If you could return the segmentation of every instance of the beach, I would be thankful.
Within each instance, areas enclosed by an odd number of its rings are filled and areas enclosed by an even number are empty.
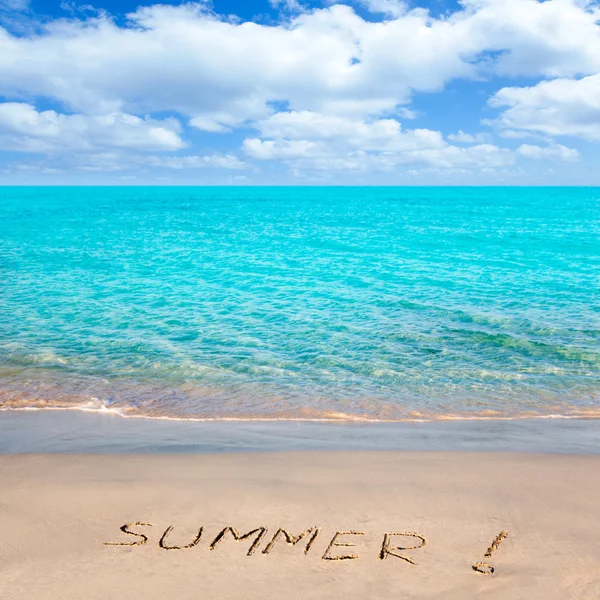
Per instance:
[[[94,3],[0,0],[0,600],[600,600],[600,0],[210,0]]]
[[[403,452],[346,452],[252,453],[189,455],[0,455],[0,598],[54,600],[122,598],[139,599],[258,598],[415,598],[463,600],[469,598],[591,600],[600,597],[600,527],[598,512],[600,457],[501,453]],[[489,557],[483,556],[501,531],[508,531]],[[287,544],[283,532],[267,547],[281,528],[293,539],[307,533],[294,544]],[[253,533],[237,543],[229,526],[240,536]],[[484,573],[472,569],[482,562]],[[121,526],[137,535],[122,533]]]

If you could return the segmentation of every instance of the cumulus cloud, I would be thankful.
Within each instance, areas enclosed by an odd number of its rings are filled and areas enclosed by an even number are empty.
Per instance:
[[[295,112],[291,111],[278,113],[256,124],[262,137],[271,139],[248,138],[244,141],[242,149],[247,156],[259,160],[279,160],[287,163],[296,171],[393,171],[407,165],[422,165],[443,168],[454,168],[458,167],[472,169],[506,166],[514,163],[514,153],[488,144],[480,144],[467,148],[460,148],[447,143],[440,132],[427,129],[403,130],[401,124],[393,119],[380,119],[369,121],[325,115],[308,111]]]
[[[75,18],[50,20],[31,33],[16,35],[0,27],[0,95],[10,101],[0,104],[0,140],[7,149],[58,154],[74,149],[98,152],[98,165],[111,149],[135,151],[176,151],[187,145],[178,120],[161,118],[165,114],[175,114],[200,135],[255,129],[241,145],[245,160],[281,160],[293,168],[372,169],[392,170],[410,163],[446,168],[496,168],[512,164],[516,156],[527,156],[492,145],[489,136],[459,132],[446,136],[425,127],[406,129],[397,120],[417,117],[417,112],[409,106],[416,92],[440,92],[450,81],[499,76],[553,78],[527,88],[505,87],[495,95],[490,105],[503,111],[497,123],[504,137],[515,137],[523,132],[547,135],[576,135],[599,141],[600,11],[593,0],[462,0],[459,10],[436,18],[423,8],[411,8],[403,0],[355,0],[353,4],[385,18],[362,18],[349,4],[338,2],[320,9],[308,9],[296,0],[270,0],[274,6],[288,9],[288,16],[275,23],[246,22],[214,14],[209,3],[143,6],[119,23],[106,14],[78,13]],[[193,148],[187,164],[201,166],[205,156],[215,156],[214,168],[245,168],[232,150],[217,156]],[[187,168],[185,157],[175,156],[161,164],[166,168]],[[37,105],[44,97],[62,109],[44,111]],[[552,154],[541,155],[556,160],[556,145]]]
[[[271,140],[263,141],[257,138],[251,138],[244,140],[242,147],[246,154],[253,158],[261,160],[287,159],[291,159],[316,157],[320,155],[324,155],[326,151],[324,147],[308,140],[287,140],[275,141]]]
[[[393,151],[416,149],[426,147],[439,147],[444,144],[441,133],[426,129],[418,129],[403,131],[400,123],[394,119],[382,119],[366,120],[321,114],[309,111],[283,111],[255,124],[263,137],[279,139],[288,138],[294,140],[327,140],[333,144],[339,142],[345,146],[364,150]]]
[[[336,153],[322,144],[313,145],[307,152],[306,142],[277,142],[269,141],[263,142],[255,139],[245,141],[244,149],[255,158],[263,160],[283,160],[297,173],[317,171],[329,174],[338,171],[362,173],[380,171],[385,172],[404,171],[406,166],[422,166],[443,169],[453,169],[478,170],[503,167],[513,165],[515,161],[515,154],[509,150],[490,145],[482,145],[463,148],[449,145],[439,148],[432,148],[399,152],[367,152],[360,150],[350,150],[345,153]]]
[[[512,165],[516,161],[513,151],[490,144],[479,144],[465,148],[448,145],[438,149],[431,149],[408,152],[401,156],[401,163],[422,164],[436,167],[451,168],[461,167],[471,169],[497,168]]]
[[[559,162],[573,162],[579,159],[579,153],[577,150],[569,148],[559,144],[556,144],[545,147],[541,147],[536,145],[524,144],[517,149],[517,153],[527,158],[535,160],[543,160],[550,159]]]
[[[536,137],[542,137],[529,131],[517,130],[505,129],[507,130],[502,130],[498,132],[499,136],[506,139],[522,139]],[[493,121],[487,121],[492,125]]]
[[[26,39],[0,30],[0,93],[13,98],[44,95],[66,103],[72,110],[90,113],[121,111],[136,114],[168,110],[184,114],[211,131],[267,116],[271,111],[268,103],[286,101],[291,109],[368,116],[408,103],[413,91],[438,91],[451,79],[477,76],[490,70],[508,74],[573,75],[600,71],[600,37],[594,8],[581,0],[465,0],[464,9],[437,20],[421,9],[399,12],[384,22],[365,21],[346,5],[338,4],[298,15],[290,21],[274,25],[221,20],[203,4],[144,6],[129,16],[129,23],[124,27],[104,17],[49,22],[41,32]],[[403,3],[370,1],[370,5],[399,6]]]
[[[450,134],[446,137],[451,141],[464,144],[483,143],[486,141],[486,135],[482,133],[473,134],[469,134],[462,131],[457,132],[459,133],[454,134]]]
[[[553,136],[574,136],[600,142],[600,73],[580,79],[557,79],[542,82],[532,87],[514,87],[504,88],[497,92],[491,100],[491,105],[495,107],[508,107],[502,114],[499,120],[500,126],[513,130],[525,130]]]
[[[494,58],[490,57],[492,71],[498,74],[511,76],[528,75],[542,75],[546,77],[570,76],[594,73],[600,70],[600,31],[598,24],[600,13],[596,0],[463,0],[462,4],[468,17],[456,21],[456,13],[449,18],[450,22],[456,23],[471,44],[489,53],[498,53]]]
[[[180,126],[176,119],[166,119],[159,121],[123,113],[114,113],[106,115],[89,116],[78,114],[60,114],[53,110],[39,111],[33,106],[27,103],[8,102],[0,104],[0,139],[3,149],[25,152],[43,153],[97,150],[107,148],[122,148],[140,150],[177,150],[186,146],[179,135]]]

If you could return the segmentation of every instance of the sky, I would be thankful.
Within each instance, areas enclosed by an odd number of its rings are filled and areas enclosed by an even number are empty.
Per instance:
[[[579,0],[217,0],[192,3],[140,4],[134,0],[97,0],[94,5],[67,0],[0,0],[0,185],[600,185],[600,1]]]

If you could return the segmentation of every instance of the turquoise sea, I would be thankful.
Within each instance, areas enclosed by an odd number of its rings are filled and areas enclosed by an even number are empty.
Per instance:
[[[600,188],[352,188],[346,187],[250,188],[120,187],[37,188],[0,188],[0,409],[69,408],[118,412],[123,415],[193,419],[294,419],[393,420],[567,416],[600,417]]]

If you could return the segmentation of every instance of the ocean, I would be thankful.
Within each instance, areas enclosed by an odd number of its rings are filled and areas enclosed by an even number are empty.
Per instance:
[[[600,188],[588,188],[132,187],[0,187],[0,409],[74,409],[115,413],[129,417],[212,420],[411,421],[450,419],[509,419],[529,417],[600,417]]]

